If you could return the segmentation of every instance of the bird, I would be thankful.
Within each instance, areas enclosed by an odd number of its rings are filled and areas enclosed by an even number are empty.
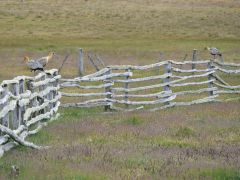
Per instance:
[[[207,50],[211,53],[210,54],[214,56],[214,60],[216,56],[222,57],[222,53],[215,47],[211,47],[210,49],[210,47],[206,47],[205,50]]]
[[[49,60],[51,60],[55,54],[54,52],[51,52],[47,55],[49,56],[42,57],[36,60],[36,62],[38,62],[44,67],[48,64]]]
[[[40,64],[40,63],[36,61],[31,59],[30,61],[30,58],[28,56],[24,56],[24,60],[28,67],[30,68],[31,72],[34,71],[34,72],[38,70],[43,71],[44,71],[42,64]]]

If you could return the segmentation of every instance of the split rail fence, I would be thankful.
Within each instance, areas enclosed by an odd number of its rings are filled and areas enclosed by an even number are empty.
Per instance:
[[[104,106],[106,110],[114,109],[117,110],[125,110],[129,111],[144,108],[153,111],[175,106],[180,106],[211,102],[227,101],[239,98],[240,90],[240,64],[230,63],[223,63],[216,60],[187,61],[181,62],[170,60],[153,64],[141,66],[121,65],[109,66],[95,73],[83,77],[79,77],[72,79],[61,79],[61,93],[63,98],[61,107],[85,107]]]
[[[39,149],[41,147],[34,144],[25,140],[26,137],[30,135],[35,134],[44,126],[51,120],[57,117],[57,112],[60,102],[61,95],[58,91],[60,87],[59,84],[59,79],[62,77],[59,75],[57,70],[53,69],[48,71],[42,72],[34,77],[22,76],[17,77],[12,80],[7,80],[3,81],[0,85],[0,157],[7,151],[19,144]]]

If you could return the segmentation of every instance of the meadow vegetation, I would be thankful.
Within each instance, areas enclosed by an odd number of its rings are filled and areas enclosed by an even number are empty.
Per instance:
[[[147,179],[210,179],[240,179],[240,114],[239,110],[240,102],[236,102],[203,104],[189,107],[179,107],[151,113],[142,111],[123,113],[119,112],[109,113],[103,113],[103,108],[79,109],[74,108],[60,109],[61,116],[38,134],[27,139],[37,144],[52,145],[50,149],[42,151],[32,150],[21,146],[5,154],[0,161],[0,179]],[[53,0],[43,1],[26,0],[22,1],[0,1],[0,80],[11,79],[18,75],[34,75],[25,68],[23,61],[23,56],[38,57],[45,55],[53,49],[59,56],[49,63],[48,68],[58,68],[66,53],[70,52],[71,56],[64,67],[62,73],[63,77],[75,77],[77,73],[77,48],[81,47],[86,51],[93,51],[99,54],[106,64],[149,64],[159,61],[159,52],[163,52],[166,59],[173,59],[182,60],[187,52],[189,60],[193,48],[198,48],[198,57],[202,59],[210,59],[209,53],[202,49],[206,46],[215,46],[222,50],[226,61],[240,63],[240,2],[235,0],[134,0],[70,0]],[[11,174],[11,165],[18,165],[21,174],[17,177]],[[235,76],[230,80],[234,85],[239,83],[239,76]],[[86,74],[94,71],[86,61]]]
[[[166,179],[239,179],[240,157],[239,135],[240,121],[239,102],[232,103],[206,104],[189,107],[183,107],[164,110],[153,113],[147,112],[115,113],[102,114],[102,108],[80,109],[73,108],[60,110],[62,116],[45,128],[38,134],[28,139],[38,144],[50,145],[53,147],[43,151],[39,151],[21,147],[16,148],[8,153],[1,159],[0,166],[0,179],[7,179],[11,176],[10,172],[10,166],[14,164],[20,168],[20,172],[19,179],[136,179],[157,179],[160,177]]]

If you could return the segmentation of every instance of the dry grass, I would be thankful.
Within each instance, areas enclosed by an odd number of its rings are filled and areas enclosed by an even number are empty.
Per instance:
[[[240,3],[233,0],[228,1],[224,0],[198,1],[191,0],[187,2],[183,1],[175,1],[144,0],[140,3],[135,0],[122,0],[116,1],[112,0],[96,1],[74,0],[70,2],[61,0],[58,1],[51,0],[47,1],[30,1],[20,2],[6,1],[1,3],[1,18],[6,20],[1,22],[1,26],[2,36],[7,39],[13,36],[23,39],[31,39],[35,38],[40,40],[45,38],[50,39],[63,37],[59,39],[74,39],[76,36],[78,39],[89,38],[119,38],[138,37],[147,38],[151,37],[178,38],[192,38],[196,39],[213,38],[235,38],[239,39],[239,11]]]

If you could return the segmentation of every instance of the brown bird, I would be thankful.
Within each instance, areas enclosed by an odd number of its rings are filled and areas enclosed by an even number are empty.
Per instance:
[[[47,55],[49,56],[42,57],[36,60],[36,62],[38,62],[44,67],[48,64],[49,60],[51,60],[55,54],[54,52],[51,52]]]

